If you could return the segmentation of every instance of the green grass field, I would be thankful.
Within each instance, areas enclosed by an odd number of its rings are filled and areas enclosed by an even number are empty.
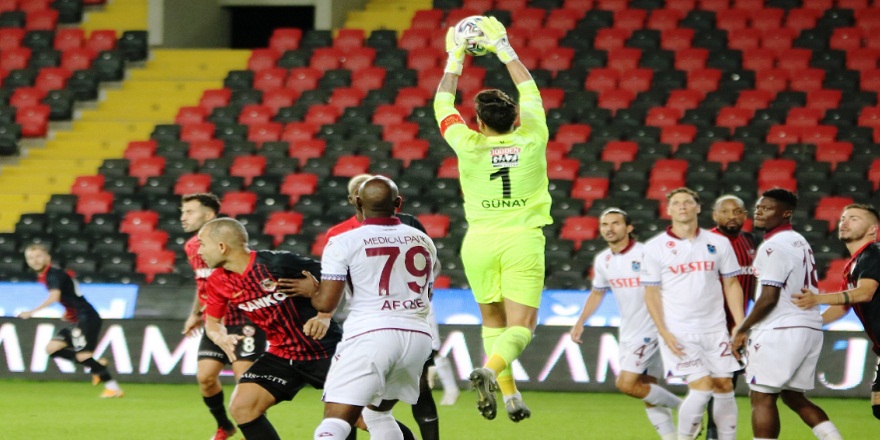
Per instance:
[[[38,439],[92,440],[97,439],[199,439],[211,437],[213,422],[200,399],[196,385],[125,384],[126,395],[123,399],[104,400],[97,397],[101,389],[86,383],[13,381],[0,381],[0,438],[9,440]],[[474,407],[474,392],[464,392],[455,407],[439,407],[442,437],[449,440],[501,438],[550,439],[583,439],[650,440],[656,437],[644,414],[640,402],[619,394],[528,392],[523,395],[533,411],[532,418],[515,425],[502,414],[493,422],[481,418]],[[306,388],[294,401],[283,403],[270,411],[269,417],[284,439],[310,439],[321,417],[322,405],[319,391]],[[878,422],[872,418],[868,399],[826,399],[815,399],[828,413],[847,440],[878,439]],[[784,408],[782,439],[812,439],[814,435],[789,411]],[[747,399],[739,397],[740,423],[739,439],[751,439],[750,411]],[[417,432],[408,405],[399,404],[395,411],[398,418]],[[361,433],[359,438],[367,440],[369,434]],[[226,390],[227,397],[231,394],[231,387]],[[434,394],[439,399],[441,391]]]

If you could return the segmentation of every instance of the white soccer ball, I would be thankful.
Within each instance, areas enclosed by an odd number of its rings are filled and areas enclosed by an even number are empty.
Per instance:
[[[454,36],[456,44],[465,44],[465,53],[472,56],[483,56],[489,52],[483,45],[484,35],[482,31],[476,24],[486,18],[482,16],[470,16],[461,20],[456,24]]]

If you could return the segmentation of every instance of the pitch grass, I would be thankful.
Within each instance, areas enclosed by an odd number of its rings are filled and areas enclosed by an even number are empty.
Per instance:
[[[205,439],[213,435],[213,422],[203,404],[196,385],[124,384],[126,395],[123,399],[99,399],[100,388],[85,383],[3,380],[0,386],[0,438],[13,440],[38,439],[92,440],[115,439]],[[498,418],[492,421],[482,420],[475,407],[474,391],[464,391],[456,406],[439,406],[442,437],[446,440],[495,439],[579,439],[649,440],[657,438],[646,418],[640,402],[619,394],[527,392],[523,395],[533,411],[532,418],[516,424],[508,420],[502,406]],[[307,387],[291,402],[285,402],[269,411],[269,416],[283,439],[310,439],[322,415],[320,392]],[[814,400],[826,410],[848,440],[877,439],[880,423],[871,416],[870,404],[867,399],[824,399]],[[814,436],[789,410],[782,409],[782,439],[810,439]],[[738,398],[740,428],[738,439],[751,439],[748,399]],[[397,418],[418,432],[408,405],[399,404],[395,412]],[[368,433],[360,433],[358,438],[369,439]],[[226,387],[227,400],[233,389]],[[434,396],[439,400],[443,393],[438,391]]]

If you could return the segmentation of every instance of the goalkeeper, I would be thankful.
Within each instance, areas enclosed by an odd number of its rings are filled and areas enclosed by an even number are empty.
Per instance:
[[[488,359],[484,366],[473,371],[469,377],[478,393],[478,409],[485,418],[492,419],[496,416],[495,384],[501,389],[510,419],[517,423],[531,415],[515,385],[510,366],[529,344],[536,326],[545,273],[545,239],[541,227],[551,223],[546,156],[548,130],[540,93],[530,74],[509,43],[504,26],[493,17],[481,17],[477,24],[484,35],[477,40],[505,65],[519,92],[519,105],[501,90],[483,90],[475,96],[475,107],[479,131],[470,130],[454,105],[457,83],[463,67],[465,46],[456,44],[454,27],[446,35],[447,64],[435,97],[434,108],[441,133],[457,155],[468,229],[461,250],[465,272],[482,315],[482,338]]]

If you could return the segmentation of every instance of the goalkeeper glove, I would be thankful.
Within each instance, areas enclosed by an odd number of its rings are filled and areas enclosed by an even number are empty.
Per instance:
[[[495,53],[500,61],[505,64],[518,58],[517,54],[510,45],[504,25],[498,21],[495,17],[488,17],[477,22],[477,25],[483,33],[486,41],[484,47],[491,52]]]
[[[465,54],[465,44],[456,44],[454,36],[455,36],[455,31],[454,27],[450,27],[446,35],[446,49],[448,56],[444,72],[459,75],[461,75],[462,72]]]

